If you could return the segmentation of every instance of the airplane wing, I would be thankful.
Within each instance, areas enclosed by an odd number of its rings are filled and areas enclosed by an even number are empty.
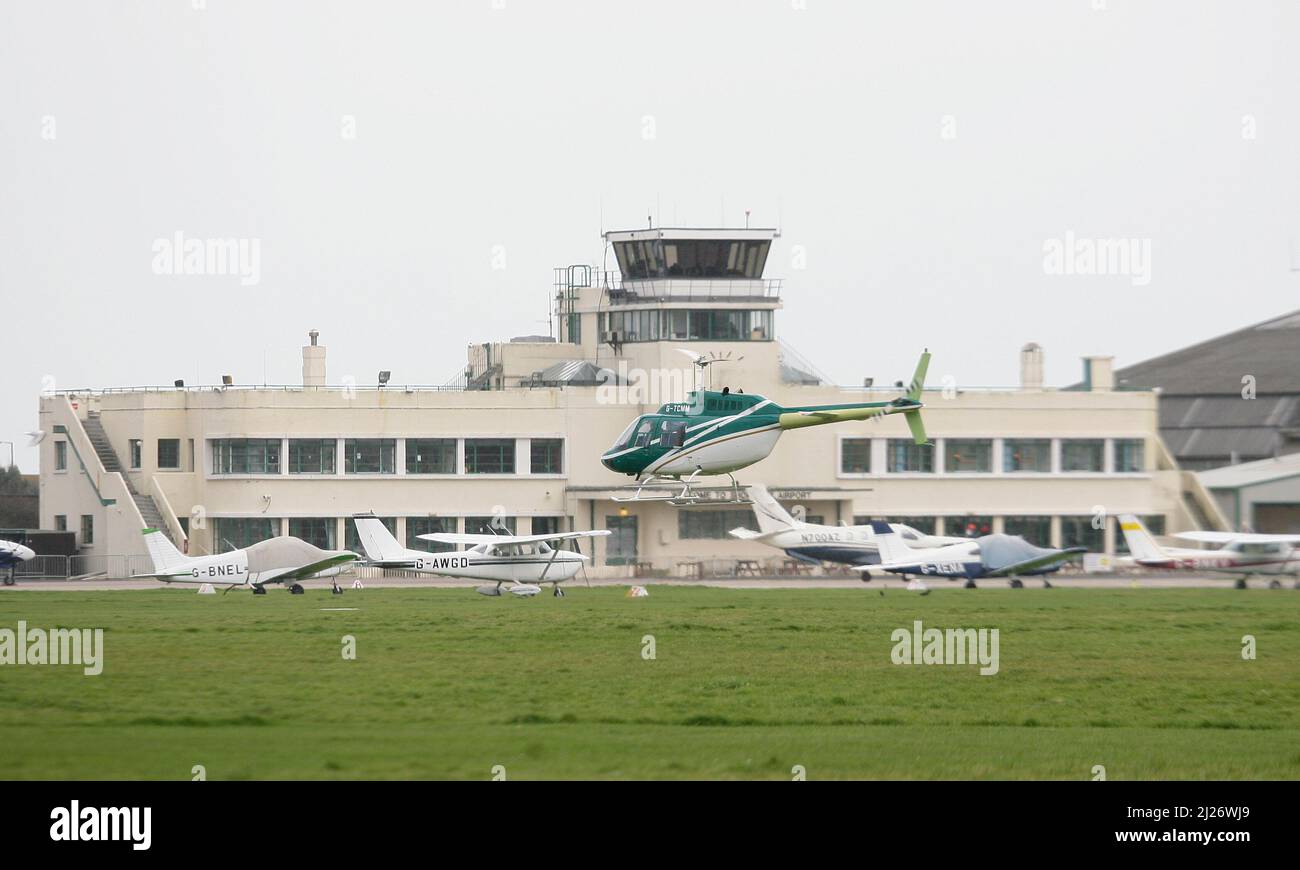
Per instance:
[[[503,545],[536,542],[547,542],[605,536],[612,534],[608,529],[582,531],[549,533],[521,536],[482,534],[436,533],[417,535],[419,539],[441,543],[466,545],[491,544]]]
[[[356,561],[356,554],[348,553],[333,554],[327,558],[296,568],[288,568],[279,573],[266,572],[259,576],[259,583],[271,582],[280,583],[305,579],[319,572],[346,562]]]
[[[1174,534],[1174,537],[1187,540],[1212,543],[1281,543],[1300,544],[1300,535],[1281,534],[1244,533],[1208,531],[1191,531]]]
[[[987,573],[985,577],[994,577],[1007,576],[1048,567],[1071,559],[1077,555],[1087,552],[1087,547],[1074,547],[1060,550],[1012,564]]]

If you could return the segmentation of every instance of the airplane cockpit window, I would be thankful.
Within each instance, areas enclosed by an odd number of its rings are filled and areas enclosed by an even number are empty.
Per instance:
[[[537,552],[540,554],[548,554],[552,552],[552,548],[545,542],[539,542],[537,546]]]

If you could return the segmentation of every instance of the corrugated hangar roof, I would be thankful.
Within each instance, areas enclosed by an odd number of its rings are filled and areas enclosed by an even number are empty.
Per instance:
[[[1296,311],[1115,371],[1116,389],[1159,389],[1160,435],[1178,461],[1197,467],[1225,464],[1236,458],[1252,459],[1300,450],[1300,311]],[[1253,377],[1254,398],[1244,398],[1245,376]]]
[[[1242,377],[1248,375],[1255,377],[1255,394],[1300,394],[1300,310],[1115,371],[1116,386],[1120,389],[1149,389],[1158,387],[1168,395],[1206,395],[1215,394],[1240,396],[1243,388]]]

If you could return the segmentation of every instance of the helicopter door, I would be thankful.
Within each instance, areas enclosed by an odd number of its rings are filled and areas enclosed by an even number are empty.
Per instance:
[[[661,439],[661,445],[671,448],[680,448],[684,446],[685,437],[687,426],[686,422],[676,421],[665,422]]]

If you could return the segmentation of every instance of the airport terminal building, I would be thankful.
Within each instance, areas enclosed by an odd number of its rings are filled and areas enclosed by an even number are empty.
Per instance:
[[[520,533],[608,527],[613,534],[593,543],[592,576],[700,576],[744,569],[778,573],[789,567],[782,553],[728,536],[730,528],[756,525],[748,507],[616,502],[632,481],[602,467],[600,457],[632,419],[699,386],[732,387],[790,406],[892,399],[916,358],[872,361],[883,367],[871,383],[848,387],[831,385],[778,338],[779,314],[787,301],[781,281],[766,274],[773,229],[652,229],[606,233],[619,267],[607,273],[585,265],[557,269],[553,285],[554,335],[469,345],[464,377],[440,387],[330,383],[325,347],[313,332],[303,349],[303,383],[290,386],[150,386],[53,393],[41,396],[41,527],[76,531],[79,551],[88,557],[142,554],[141,527],[158,526],[190,553],[214,552],[289,533],[327,548],[357,548],[351,514],[374,511],[408,547],[433,549],[417,535],[438,531],[482,532],[490,523]],[[923,399],[931,446],[915,446],[901,417],[815,427],[786,435],[769,457],[737,474],[742,483],[765,483],[787,506],[800,506],[808,521],[835,524],[887,517],[942,534],[1016,533],[1045,546],[1085,545],[1095,552],[1116,552],[1116,514],[1143,515],[1156,533],[1228,525],[1217,503],[1191,473],[1179,469],[1160,437],[1156,392],[1115,389],[1109,357],[1086,359],[1087,389],[1053,390],[1042,384],[1042,348],[1021,348],[1021,384],[1003,389],[968,389],[946,376],[940,360]],[[698,370],[682,349],[721,361]]]

